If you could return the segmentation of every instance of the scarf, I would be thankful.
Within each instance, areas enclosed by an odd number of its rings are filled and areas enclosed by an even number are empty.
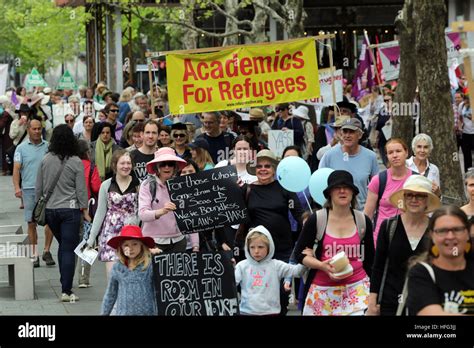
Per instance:
[[[113,141],[111,140],[108,144],[104,144],[99,136],[96,142],[95,157],[95,163],[97,168],[99,172],[99,175],[102,181],[104,181],[107,172],[111,171],[110,170],[112,155],[112,151]]]

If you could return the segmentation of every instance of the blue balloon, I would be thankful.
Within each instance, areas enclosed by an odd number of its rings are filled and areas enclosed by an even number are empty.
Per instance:
[[[322,168],[315,171],[311,176],[309,183],[309,190],[313,200],[317,202],[321,206],[325,203],[326,199],[323,193],[323,191],[327,188],[328,184],[328,178],[330,174],[334,171],[334,169],[328,168]]]
[[[311,173],[309,166],[305,160],[299,157],[295,156],[291,156],[283,159],[278,165],[276,173],[277,174],[277,178],[282,187],[291,192],[300,192],[305,190],[308,186]]]

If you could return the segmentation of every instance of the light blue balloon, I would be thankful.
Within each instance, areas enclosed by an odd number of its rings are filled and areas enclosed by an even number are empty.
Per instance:
[[[283,159],[278,165],[276,173],[279,183],[287,190],[291,192],[300,192],[304,190],[308,187],[310,176],[311,178],[311,172],[309,166],[305,160],[299,157],[295,156],[291,156]]]
[[[334,169],[328,168],[322,168],[315,171],[311,176],[309,183],[309,190],[313,200],[317,202],[321,206],[325,203],[326,199],[323,193],[323,191],[327,188],[328,184],[328,178],[330,174],[334,171]]]

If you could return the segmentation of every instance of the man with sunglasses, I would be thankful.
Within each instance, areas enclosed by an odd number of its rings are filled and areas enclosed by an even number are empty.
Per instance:
[[[281,103],[276,106],[275,110],[277,114],[275,119],[271,127],[272,130],[281,130],[285,131],[290,129],[293,130],[294,144],[301,147],[304,145],[304,131],[303,126],[300,120],[291,116],[289,110],[289,103]]]

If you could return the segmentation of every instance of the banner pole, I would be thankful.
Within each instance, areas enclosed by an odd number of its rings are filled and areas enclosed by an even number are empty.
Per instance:
[[[333,55],[332,44],[331,39],[330,37],[328,44],[329,52],[329,56],[331,83],[331,89],[333,101],[334,105],[337,105],[336,98],[335,84],[334,77]],[[337,107],[334,107],[334,114],[336,118],[338,115]]]
[[[152,78],[153,80],[152,71],[152,66],[153,66],[151,57],[148,57],[147,60],[148,70],[149,82],[149,86],[151,103],[152,119],[156,119],[154,103],[153,92],[153,83]]]

